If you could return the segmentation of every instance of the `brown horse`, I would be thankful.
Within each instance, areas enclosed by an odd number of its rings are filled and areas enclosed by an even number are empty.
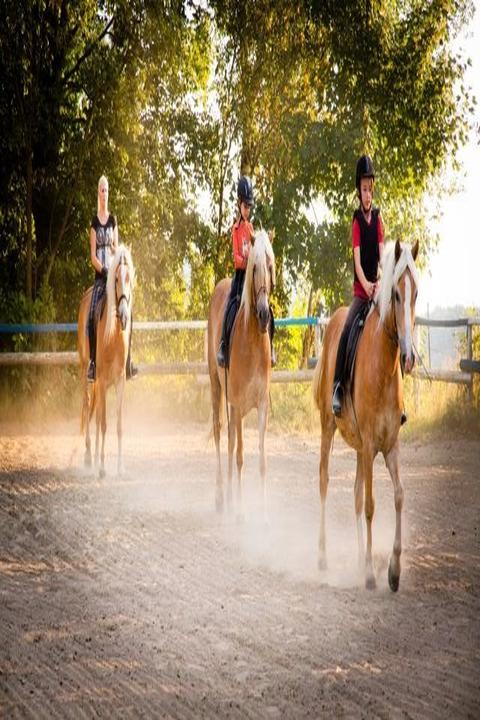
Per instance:
[[[120,244],[109,268],[107,281],[105,306],[97,325],[96,380],[92,387],[87,381],[87,369],[89,358],[89,342],[86,328],[91,299],[92,287],[85,293],[80,304],[78,323],[78,350],[80,358],[80,374],[83,390],[83,400],[81,422],[81,433],[85,428],[85,466],[91,466],[91,447],[89,425],[93,412],[96,408],[96,428],[95,467],[98,467],[99,453],[99,435],[101,427],[102,435],[100,477],[105,477],[104,455],[106,424],[106,394],[108,387],[115,384],[117,404],[117,427],[118,445],[117,470],[120,475],[122,468],[122,415],[124,391],[126,378],[125,370],[128,351],[128,342],[131,325],[132,296],[135,276],[134,268],[129,249]]]
[[[396,514],[396,526],[393,550],[388,569],[388,579],[392,591],[398,590],[400,574],[401,536],[401,517],[404,493],[399,474],[399,446],[398,437],[403,409],[403,372],[411,372],[414,362],[412,335],[414,326],[418,279],[415,262],[418,251],[418,243],[412,248],[397,241],[388,245],[384,252],[381,285],[376,301],[366,321],[357,349],[354,383],[351,393],[346,392],[341,417],[334,417],[332,410],[333,381],[338,344],[347,312],[346,308],[339,309],[330,320],[325,333],[321,360],[318,364],[314,375],[313,386],[315,400],[320,412],[321,424],[320,489],[321,505],[319,543],[319,568],[326,568],[325,541],[325,507],[328,482],[328,462],[336,426],[345,440],[358,453],[355,486],[355,506],[360,563],[365,559],[367,589],[376,587],[372,558],[372,522],[374,511],[373,484],[373,462],[378,452],[382,452],[393,483]],[[367,546],[364,554],[362,517],[364,494],[367,531]]]
[[[223,509],[223,483],[220,454],[220,432],[225,390],[229,408],[228,457],[228,478],[227,501],[231,506],[232,496],[232,477],[233,455],[237,441],[236,457],[238,486],[238,510],[241,514],[242,495],[243,439],[242,430],[243,417],[253,408],[257,408],[258,414],[260,464],[263,492],[264,513],[266,517],[267,503],[265,445],[265,435],[268,413],[271,354],[268,332],[269,320],[269,295],[275,283],[275,261],[269,234],[263,230],[255,233],[254,242],[249,255],[240,307],[232,330],[229,369],[220,368],[217,363],[216,356],[220,340],[225,305],[229,295],[231,282],[228,278],[220,281],[215,288],[210,304],[208,320],[208,358],[213,416],[213,432],[215,441],[217,461],[216,482],[216,505],[218,512]]]

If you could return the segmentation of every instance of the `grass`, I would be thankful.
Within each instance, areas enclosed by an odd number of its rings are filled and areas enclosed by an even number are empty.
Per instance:
[[[37,368],[11,369],[3,368],[0,374],[0,413],[3,421],[42,422],[49,420],[69,420],[79,417],[81,399],[77,371],[72,368]],[[416,382],[411,378],[405,378],[405,406],[409,421],[401,430],[402,440],[407,441],[422,437],[447,435],[453,433],[480,437],[480,380],[475,382],[473,403],[469,401],[465,387],[445,383],[421,381]],[[208,425],[211,411],[209,383],[186,376],[173,377],[147,376],[127,384],[126,401],[127,412],[138,417],[144,412],[151,422],[168,419],[181,422],[196,421]],[[269,427],[274,433],[317,436],[320,431],[318,412],[314,405],[310,383],[271,384],[270,394],[271,404]],[[253,411],[246,419],[246,427],[256,427],[257,418]],[[114,411],[113,392],[109,397],[109,408]]]

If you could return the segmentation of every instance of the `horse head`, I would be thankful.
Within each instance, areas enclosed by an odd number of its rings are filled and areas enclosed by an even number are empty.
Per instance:
[[[268,330],[270,316],[269,303],[269,297],[275,285],[275,261],[271,241],[272,236],[262,229],[256,232],[250,250],[242,299],[242,304],[245,310],[245,321],[248,321],[252,306],[254,310],[260,332],[264,333]]]
[[[106,334],[111,335],[113,331],[115,318],[119,319],[122,331],[125,331],[131,315],[132,298],[135,276],[135,272],[130,252],[124,245],[120,245],[117,250],[109,269],[107,284],[107,301],[108,313],[106,329]]]
[[[383,272],[378,300],[380,315],[385,327],[389,327],[388,332],[398,344],[400,351],[400,360],[402,372],[410,373],[414,366],[415,359],[413,349],[413,329],[415,325],[415,307],[418,290],[418,276],[415,264],[419,246],[417,241],[412,248],[397,240],[395,244],[389,245],[385,250],[382,263],[383,267]],[[391,310],[390,317],[388,311]]]

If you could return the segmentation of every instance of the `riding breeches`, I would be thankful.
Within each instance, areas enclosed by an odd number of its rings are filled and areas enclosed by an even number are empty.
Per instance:
[[[94,283],[90,308],[88,317],[87,330],[89,339],[90,351],[90,359],[95,363],[96,355],[96,310],[106,291],[106,282],[101,278],[96,278]]]

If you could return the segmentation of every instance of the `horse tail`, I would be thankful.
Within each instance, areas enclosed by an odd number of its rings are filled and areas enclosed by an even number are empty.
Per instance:
[[[320,411],[320,387],[321,379],[323,375],[323,366],[324,358],[323,347],[320,351],[320,355],[317,362],[314,372],[312,388],[315,404]]]
[[[87,421],[91,421],[92,416],[95,408],[96,396],[96,383],[93,383],[91,392],[91,396],[89,396],[88,387],[85,388],[82,406],[81,419],[80,433],[83,434],[85,430]]]

